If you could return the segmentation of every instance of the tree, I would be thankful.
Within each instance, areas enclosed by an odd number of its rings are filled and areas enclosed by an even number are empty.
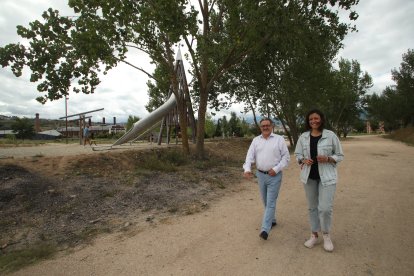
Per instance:
[[[214,122],[211,116],[209,115],[206,116],[205,131],[205,137],[209,138],[213,137],[216,130],[216,128],[214,124]]]
[[[167,101],[169,95],[170,89],[170,83],[168,75],[168,70],[162,64],[158,64],[158,65],[155,69],[153,76],[154,77],[154,81],[149,80],[147,83],[148,89],[149,103],[145,106],[147,111],[151,112],[153,111]]]
[[[368,106],[367,109],[370,117],[377,120],[384,122],[386,129],[396,129],[402,126],[406,127],[406,126],[414,124],[414,50],[408,50],[407,54],[403,54],[403,60],[399,70],[395,69],[391,70],[392,78],[396,83],[396,85],[388,86],[383,90],[381,95],[374,94],[366,97],[366,101]]]
[[[403,104],[402,102],[402,98],[396,93],[394,88],[387,86],[383,91],[381,95],[374,94],[366,96],[366,101],[368,105],[367,109],[369,116],[370,121],[375,120],[384,122],[385,129],[392,130],[400,128],[401,124],[402,113],[400,108]]]
[[[217,122],[215,130],[214,137],[222,137],[223,133],[222,130],[221,119],[218,119]]]
[[[276,42],[284,44],[291,35],[291,21],[296,19],[295,15],[299,14],[304,18],[303,22],[307,25],[310,21],[326,26],[320,36],[329,36],[329,32],[337,34],[329,38],[341,41],[348,30],[348,26],[339,22],[337,13],[329,8],[336,5],[340,8],[348,9],[354,4],[358,3],[358,0],[354,1],[262,1],[222,1],[215,3],[215,1],[199,0],[202,30],[196,34],[197,52],[195,52],[190,41],[186,36],[185,40],[190,52],[194,66],[193,73],[197,81],[199,97],[197,148],[198,155],[203,152],[203,137],[204,117],[209,99],[216,98],[218,91],[214,89],[217,81],[225,74],[245,61],[245,59],[261,50],[267,45]],[[351,11],[350,18],[356,20],[356,13]]]
[[[16,136],[16,138],[21,139],[28,139],[32,138],[35,134],[34,127],[34,125],[30,119],[26,118],[16,118],[15,122],[11,125],[11,127]]]
[[[409,50],[402,57],[402,62],[399,70],[395,69],[392,70],[392,78],[396,83],[396,93],[401,99],[401,104],[398,108],[402,111],[401,117],[404,126],[410,125],[414,127],[414,50]]]
[[[231,114],[230,119],[228,123],[229,127],[229,132],[230,136],[242,137],[243,135],[241,127],[241,122],[240,118],[238,118],[236,113],[235,112],[231,112]]]
[[[274,117],[280,120],[291,143],[294,147],[300,133],[300,127],[302,122],[298,120],[308,109],[325,101],[329,84],[332,77],[331,70],[331,63],[341,46],[341,42],[351,27],[339,23],[338,18],[329,11],[322,16],[311,9],[319,5],[322,10],[326,8],[325,4],[313,2],[301,2],[291,1],[278,22],[279,32],[269,38],[262,48],[247,57],[244,62],[226,75],[220,86],[221,90],[228,91],[239,101],[243,101],[253,111],[254,119],[256,110],[266,117]],[[332,22],[323,20],[324,15],[331,18]],[[351,19],[355,19],[356,14],[352,13]]]
[[[222,133],[223,137],[229,137],[230,133],[229,124],[226,116],[224,115],[221,119]]]
[[[363,110],[364,97],[368,89],[372,87],[372,77],[366,72],[362,72],[360,65],[356,60],[349,61],[341,58],[339,62],[339,70],[335,70],[333,73],[333,82],[328,92],[328,98],[326,114],[328,119],[328,123],[340,136],[341,132],[346,137],[352,125],[358,121]]]
[[[32,70],[31,80],[35,82],[39,81],[38,90],[48,94],[37,99],[41,102],[55,100],[67,95],[73,83],[78,82],[72,89],[75,93],[93,93],[100,81],[98,73],[102,70],[104,74],[119,63],[123,62],[151,76],[151,74],[127,61],[127,54],[130,49],[137,49],[147,53],[154,63],[165,65],[178,105],[181,129],[187,129],[185,102],[178,96],[178,84],[174,69],[174,49],[180,41],[184,41],[188,51],[197,90],[193,92],[198,96],[197,156],[204,156],[205,117],[208,102],[215,100],[218,91],[214,89],[216,83],[224,74],[243,62],[248,57],[269,43],[282,40],[272,40],[272,37],[287,38],[291,35],[289,25],[295,19],[290,11],[298,11],[305,20],[317,22],[327,27],[321,35],[327,35],[327,29],[344,36],[348,27],[339,22],[337,13],[332,7],[347,10],[359,0],[263,1],[242,0],[236,1],[198,0],[198,10],[188,0],[159,0],[155,1],[139,0],[132,1],[100,0],[91,1],[77,0],[69,0],[69,6],[73,8],[78,17],[61,17],[58,12],[50,9],[42,15],[46,23],[31,22],[30,28],[17,27],[19,35],[30,40],[31,46],[27,48],[20,44],[10,44],[0,49],[0,62],[3,66],[11,66],[13,73],[19,76],[23,67],[27,66]],[[189,151],[187,135],[183,132],[183,148],[185,152]],[[356,17],[356,13],[350,12],[351,19]]]
[[[145,70],[127,61],[127,54],[130,49],[137,49],[146,52],[154,63],[163,65],[168,71],[168,77],[177,100],[180,119],[181,129],[187,129],[187,121],[185,117],[185,104],[178,94],[178,84],[174,69],[174,54],[173,47],[184,33],[193,31],[196,25],[195,12],[186,12],[187,0],[131,1],[100,0],[95,1],[70,0],[69,4],[79,16],[73,17],[61,17],[58,11],[50,9],[43,13],[44,23],[37,21],[31,23],[29,28],[18,26],[18,34],[30,41],[30,46],[26,47],[21,44],[10,44],[0,49],[0,62],[2,66],[10,66],[15,76],[20,76],[24,66],[28,66],[31,71],[31,81],[40,83],[37,88],[39,92],[47,92],[45,96],[36,98],[39,102],[44,103],[48,100],[55,100],[67,95],[71,90],[76,93],[94,93],[99,81],[99,74],[102,70],[104,74],[119,63],[123,62],[151,77]],[[188,153],[189,149],[187,134],[183,132],[182,141],[184,151]]]
[[[140,119],[139,117],[135,116],[129,115],[126,126],[126,129],[127,131],[133,127],[134,123],[138,122]]]

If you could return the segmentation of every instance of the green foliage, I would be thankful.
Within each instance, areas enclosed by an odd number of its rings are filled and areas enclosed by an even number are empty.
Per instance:
[[[231,116],[229,122],[229,129],[231,136],[242,137],[243,135],[240,118],[238,118],[236,113],[235,112],[231,112]]]
[[[207,138],[210,138],[214,136],[216,129],[216,127],[212,118],[210,115],[206,115],[205,126],[205,134]]]
[[[405,127],[410,125],[414,126],[414,50],[409,50],[402,57],[403,60],[399,69],[400,70],[395,69],[391,71],[393,80],[396,82],[396,86],[389,86],[383,91],[381,95],[374,94],[366,97],[370,119],[383,121],[385,125],[385,128],[389,130],[396,129],[402,126]]]
[[[214,134],[214,137],[222,137],[223,134],[222,129],[221,119],[218,119],[217,122]]]
[[[134,123],[138,122],[140,119],[139,117],[135,116],[129,115],[126,125],[126,131],[127,131],[133,127]]]
[[[5,137],[8,141],[10,143],[14,143],[18,142],[16,140],[16,135],[11,134],[7,134]]]
[[[257,136],[261,133],[259,128],[258,128],[254,125],[255,126],[251,126],[249,129],[249,132],[248,133],[254,136]]]
[[[333,73],[333,82],[331,87],[328,91],[326,114],[327,118],[329,119],[328,124],[339,134],[343,133],[345,136],[351,130],[351,126],[357,123],[363,110],[364,97],[368,89],[372,87],[372,77],[366,72],[362,72],[359,64],[356,60],[349,61],[342,58],[339,62],[339,70],[335,70]]]
[[[395,89],[391,87],[386,87],[380,96],[376,94],[370,95],[365,98],[368,104],[367,108],[369,115],[369,119],[372,121],[380,121],[384,122],[385,130],[394,130],[400,128],[402,123],[403,109],[399,108],[403,105],[402,98],[397,94]]]
[[[44,104],[48,100],[55,100],[67,95],[71,90],[76,93],[93,93],[100,82],[99,76],[101,71],[105,74],[119,63],[123,62],[149,75],[144,69],[130,63],[126,59],[129,49],[139,49],[146,53],[157,66],[162,65],[168,73],[169,82],[173,84],[173,92],[177,94],[177,86],[173,63],[175,46],[181,41],[185,42],[194,79],[193,92],[194,101],[198,106],[197,149],[199,156],[204,154],[205,117],[208,103],[213,107],[229,106],[232,96],[217,97],[230,91],[221,89],[218,81],[225,75],[236,69],[249,60],[253,64],[256,57],[260,57],[250,70],[254,80],[269,80],[265,91],[258,86],[253,89],[255,96],[237,96],[238,100],[248,100],[251,106],[256,106],[258,99],[263,100],[262,107],[263,112],[271,112],[289,125],[294,130],[297,112],[295,96],[312,91],[317,78],[309,73],[324,59],[331,60],[341,46],[340,42],[352,27],[339,21],[337,9],[349,11],[349,18],[354,21],[358,15],[351,9],[359,0],[301,1],[198,1],[198,11],[194,3],[187,0],[129,1],[103,0],[90,1],[70,0],[69,5],[77,15],[73,17],[60,16],[58,11],[50,9],[43,14],[43,22],[33,21],[28,28],[18,26],[18,34],[29,41],[30,47],[19,44],[10,44],[0,48],[0,64],[4,67],[9,65],[16,76],[21,76],[23,67],[27,66],[31,71],[31,82],[40,82],[37,89],[44,94],[36,99]],[[150,85],[150,94],[159,95],[165,92],[163,79],[160,85]],[[181,128],[186,129],[186,120],[183,112],[179,112]],[[183,110],[186,104],[177,98],[179,110]],[[288,81],[280,82],[282,72]],[[159,103],[150,102],[148,108],[152,108]],[[183,147],[188,144],[183,136]],[[248,76],[249,70],[244,70],[244,76]],[[272,93],[277,93],[277,97],[269,97]],[[302,85],[304,80],[312,85]]]
[[[243,137],[247,135],[251,134],[250,131],[250,127],[248,123],[246,122],[244,118],[240,121],[240,125],[241,133]]]
[[[398,107],[402,110],[401,119],[405,127],[409,125],[414,126],[414,50],[408,50],[402,57],[403,60],[398,71],[397,69],[392,70],[392,78],[396,83],[396,92],[398,96],[401,100],[402,105]]]
[[[153,76],[155,83],[151,81],[151,80],[147,82],[148,90],[149,101],[146,107],[147,111],[151,112],[166,102],[170,92],[170,82],[168,70],[165,65],[161,63],[156,68],[154,72]]]
[[[229,121],[227,121],[227,116],[223,116],[223,117],[218,119],[216,124],[212,130],[214,137],[233,137],[231,136],[239,137],[243,137],[246,135],[251,134],[250,127],[248,123],[243,119],[239,118],[235,112],[231,112]]]
[[[228,137],[230,134],[229,123],[228,125],[227,117],[225,116],[223,116],[221,120],[221,125],[222,131],[221,129],[222,135],[225,135],[223,136]]]
[[[29,139],[33,137],[35,135],[34,126],[31,119],[26,118],[16,118],[15,122],[11,125],[12,130],[16,133],[16,138],[21,139]]]
[[[308,5],[299,1],[290,1],[285,7],[278,10],[277,23],[267,41],[261,47],[256,49],[252,54],[247,56],[244,62],[224,75],[220,82],[219,91],[231,91],[230,96],[240,102],[244,102],[256,118],[255,110],[267,117],[277,117],[288,130],[291,144],[295,144],[300,134],[300,118],[311,107],[318,106],[327,101],[327,91],[333,81],[332,64],[333,60],[341,46],[341,41],[351,28],[340,22],[338,16],[328,6],[327,2],[315,1]],[[331,1],[330,4],[338,3],[340,7],[347,9],[358,2]],[[353,18],[357,15],[351,12]]]
[[[365,121],[361,120],[356,120],[353,125],[353,129],[358,133],[362,133],[366,131],[366,125]],[[378,124],[375,124],[371,123],[371,126],[373,130],[376,130],[378,128]]]

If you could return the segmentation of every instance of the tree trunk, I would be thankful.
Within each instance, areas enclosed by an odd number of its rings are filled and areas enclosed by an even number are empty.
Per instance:
[[[205,122],[205,117],[207,109],[207,90],[205,86],[200,87],[200,100],[198,112],[197,131],[196,152],[197,157],[200,158],[204,158],[204,144]]]
[[[186,106],[185,103],[181,103],[181,106],[178,107],[179,111],[180,127],[181,131],[182,147],[184,153],[188,155],[190,154],[190,150],[188,141],[187,126],[187,116],[185,106]]]
[[[199,77],[200,85],[200,97],[198,113],[197,129],[196,148],[196,154],[197,158],[204,158],[204,144],[205,122],[205,117],[207,109],[208,95],[209,88],[208,83],[208,58],[207,53],[203,52],[200,59],[201,63],[200,66],[200,73]],[[209,4],[207,0],[203,0],[203,4],[201,6],[201,1],[199,1],[202,12],[201,14],[203,18],[203,37],[208,46],[209,42],[207,38],[210,32],[209,23]]]

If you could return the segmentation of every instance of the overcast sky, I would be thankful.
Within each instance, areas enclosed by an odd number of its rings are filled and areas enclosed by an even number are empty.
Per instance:
[[[359,15],[356,25],[359,31],[348,35],[344,41],[345,47],[340,53],[340,57],[357,60],[360,64],[363,71],[367,71],[373,78],[374,86],[371,92],[381,93],[386,86],[394,84],[391,79],[391,69],[399,68],[403,54],[409,49],[414,49],[414,0],[360,0],[359,5],[355,8]],[[103,77],[95,93],[91,95],[71,94],[68,101],[68,115],[104,108],[103,111],[91,113],[93,121],[102,121],[102,117],[106,117],[106,122],[111,122],[115,116],[118,122],[126,121],[129,115],[138,116],[142,118],[148,114],[145,108],[148,100],[146,83],[148,79],[144,74],[125,65],[119,65]],[[17,78],[11,73],[10,67],[0,68],[0,115],[25,117],[32,118],[39,112],[41,118],[54,119],[65,116],[65,100],[49,102],[44,105],[37,102],[35,98],[44,94],[36,91],[36,84],[29,82],[29,71],[25,70],[22,77]],[[16,25],[22,25],[27,27],[29,22],[41,18],[41,13],[51,7],[59,10],[61,15],[73,15],[72,11],[66,6],[67,0],[0,0],[1,5],[0,14],[0,47],[20,41],[20,37],[16,33]],[[145,56],[135,52],[130,61],[135,64],[146,67],[152,73],[153,67]]]

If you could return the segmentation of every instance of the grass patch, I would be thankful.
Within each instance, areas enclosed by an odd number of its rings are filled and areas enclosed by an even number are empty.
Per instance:
[[[188,159],[187,156],[182,153],[182,151],[174,150],[170,150],[172,151],[164,151],[163,156],[162,154],[161,159],[167,162],[177,166],[181,166],[186,164],[188,163]]]
[[[150,156],[146,161],[138,165],[141,167],[141,168],[153,171],[173,172],[177,171],[176,170],[176,166],[175,168],[174,164],[170,163],[158,158],[155,156]]]
[[[52,256],[58,251],[57,247],[49,244],[36,244],[28,248],[21,250],[14,251],[7,254],[0,255],[0,274],[4,273],[8,273],[19,270],[24,267],[35,263],[39,261],[48,259]]]
[[[182,166],[188,163],[188,159],[182,152],[175,150],[169,150],[167,151],[158,151],[154,152],[154,154],[147,156],[145,160],[139,164],[139,168],[152,171],[171,172],[177,171],[177,166]]]

